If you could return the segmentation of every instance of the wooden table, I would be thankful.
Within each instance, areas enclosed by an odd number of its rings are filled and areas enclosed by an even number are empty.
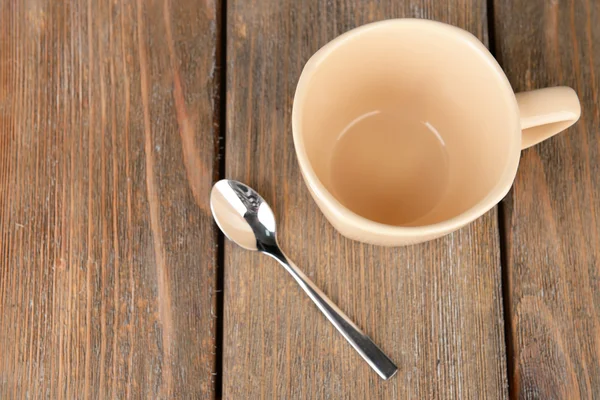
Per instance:
[[[0,12],[0,398],[125,398],[330,399],[353,398],[598,398],[600,394],[600,2],[593,0],[494,0],[302,1],[262,0],[98,1],[2,0]],[[491,48],[517,91],[557,85],[573,86],[582,101],[582,119],[566,132],[524,152],[514,188],[500,206],[458,232],[430,243],[402,248],[382,248],[349,241],[335,232],[318,210],[302,182],[293,149],[290,118],[295,85],[304,63],[318,48],[341,33],[366,22],[397,17],[419,17],[447,22],[471,31]],[[208,204],[210,186],[221,177],[237,178],[255,187],[270,201],[280,220],[281,242],[305,272],[399,364],[399,373],[387,383],[379,379],[274,262],[223,241],[213,223]]]

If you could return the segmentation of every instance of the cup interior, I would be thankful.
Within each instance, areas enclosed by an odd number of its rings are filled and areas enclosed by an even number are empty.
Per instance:
[[[308,63],[299,84],[294,105],[294,135],[300,139],[300,157],[305,157],[314,174],[328,193],[349,210],[369,220],[393,226],[423,226],[448,220],[481,203],[496,187],[506,184],[504,195],[512,183],[507,177],[507,170],[520,140],[514,95],[504,75],[482,44],[472,35],[458,28],[431,21],[400,20],[366,26],[338,38],[320,50]]]

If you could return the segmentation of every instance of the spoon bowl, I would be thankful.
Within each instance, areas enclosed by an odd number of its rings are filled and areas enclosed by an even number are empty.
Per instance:
[[[213,185],[210,204],[214,219],[225,236],[242,247],[249,250],[259,250],[260,244],[276,245],[276,226],[274,214],[269,206],[259,194],[248,186],[234,180],[222,180]]]

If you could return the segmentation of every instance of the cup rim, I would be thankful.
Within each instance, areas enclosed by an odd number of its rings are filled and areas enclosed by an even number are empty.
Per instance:
[[[521,132],[518,106],[514,92],[504,72],[496,60],[485,46],[476,36],[461,28],[434,20],[411,18],[401,18],[397,19],[389,19],[368,23],[343,33],[327,43],[309,58],[302,71],[297,84],[292,107],[292,134],[297,158],[305,182],[315,197],[322,201],[324,207],[338,218],[346,221],[351,225],[366,231],[388,236],[403,237],[423,236],[443,232],[450,232],[471,222],[483,215],[501,201],[510,189],[516,176],[521,149]],[[309,83],[320,64],[336,49],[349,40],[367,31],[397,24],[409,26],[427,27],[431,29],[443,30],[461,39],[482,55],[500,82],[500,89],[511,111],[507,118],[512,132],[507,132],[510,151],[504,170],[496,184],[485,197],[465,211],[451,218],[432,224],[412,226],[396,226],[373,221],[354,212],[341,203],[323,184],[316,174],[309,160],[301,132],[301,112],[298,105],[303,102]]]

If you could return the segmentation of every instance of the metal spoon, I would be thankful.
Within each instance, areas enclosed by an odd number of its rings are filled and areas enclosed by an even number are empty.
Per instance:
[[[217,224],[227,237],[245,249],[259,251],[272,257],[276,260],[286,269],[322,312],[354,348],[378,374],[386,381],[398,371],[396,365],[329,299],[294,265],[279,247],[276,237],[276,226],[274,214],[268,205],[260,195],[251,188],[244,184],[233,180],[221,180],[213,186],[210,200],[212,213]]]

